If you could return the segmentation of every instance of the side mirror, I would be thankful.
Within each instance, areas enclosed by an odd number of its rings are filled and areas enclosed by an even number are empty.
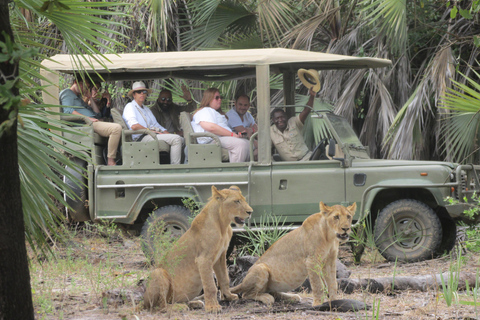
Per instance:
[[[335,156],[336,148],[336,143],[334,139],[330,139],[329,141],[328,150],[328,155],[331,159],[332,158]]]

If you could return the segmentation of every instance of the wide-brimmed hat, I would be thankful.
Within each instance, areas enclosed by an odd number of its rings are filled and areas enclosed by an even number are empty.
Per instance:
[[[132,86],[132,90],[129,91],[127,95],[127,96],[131,98],[133,96],[133,92],[135,91],[142,90],[147,90],[147,91],[149,95],[152,91],[152,89],[147,89],[144,83],[145,82],[137,81],[139,82],[134,82]]]
[[[317,70],[311,69],[308,70],[304,69],[299,69],[298,72],[298,76],[302,83],[309,89],[311,88],[314,92],[318,92],[321,88],[321,84],[319,78],[319,74]]]

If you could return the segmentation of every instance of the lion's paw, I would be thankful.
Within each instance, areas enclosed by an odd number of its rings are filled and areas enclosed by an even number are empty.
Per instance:
[[[314,298],[312,305],[313,307],[318,306],[322,304],[323,304],[323,303],[322,299],[318,299]]]
[[[221,307],[218,303],[214,304],[206,304],[205,307],[205,311],[211,313],[215,313],[220,312],[222,308]]]
[[[199,309],[203,309],[205,305],[203,301],[198,300],[188,301],[188,307],[193,310]]]
[[[224,296],[225,300],[230,301],[238,300],[239,299],[237,294],[233,294],[229,293],[231,294],[225,294]]]

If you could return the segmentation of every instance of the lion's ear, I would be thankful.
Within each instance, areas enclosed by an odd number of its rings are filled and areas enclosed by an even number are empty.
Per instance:
[[[331,208],[326,205],[321,201],[319,205],[320,209],[320,211],[326,213],[324,214],[328,214],[330,210],[330,209]]]
[[[239,191],[240,192],[241,191],[239,187],[234,185],[233,185],[229,187],[229,190]]]
[[[219,200],[223,200],[225,197],[220,190],[219,190],[214,186],[212,186],[212,198]]]
[[[351,205],[352,206],[347,207],[347,210],[354,213],[356,211],[357,205],[356,207],[356,202]]]
[[[320,201],[319,205],[320,209],[320,211],[327,211],[328,206],[327,206],[322,202],[324,201]]]

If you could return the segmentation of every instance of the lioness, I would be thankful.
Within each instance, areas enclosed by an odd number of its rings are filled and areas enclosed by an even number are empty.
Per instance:
[[[273,304],[274,298],[271,294],[277,297],[290,300],[299,301],[301,297],[297,295],[282,293],[293,290],[298,287],[309,277],[314,298],[313,307],[322,304],[324,292],[324,282],[326,283],[330,300],[335,300],[337,292],[336,271],[336,265],[339,243],[347,240],[351,231],[352,218],[356,209],[356,203],[346,208],[340,205],[329,207],[320,201],[320,212],[312,215],[303,222],[302,226],[282,237],[271,246],[249,270],[241,284],[232,288],[231,293],[242,293],[242,298],[258,300],[268,305]]]
[[[222,309],[217,300],[217,290],[213,275],[214,271],[223,297],[228,300],[238,299],[237,295],[231,294],[229,286],[229,280],[226,263],[226,252],[233,233],[230,224],[234,223],[238,226],[242,226],[253,210],[246,201],[238,187],[233,186],[228,189],[218,190],[212,185],[212,197],[200,213],[192,222],[191,226],[181,237],[163,260],[165,262],[152,272],[144,296],[144,307],[150,309],[157,307],[164,312],[167,303],[187,302],[198,296],[203,288],[205,299],[205,311],[210,312],[215,312]]]

